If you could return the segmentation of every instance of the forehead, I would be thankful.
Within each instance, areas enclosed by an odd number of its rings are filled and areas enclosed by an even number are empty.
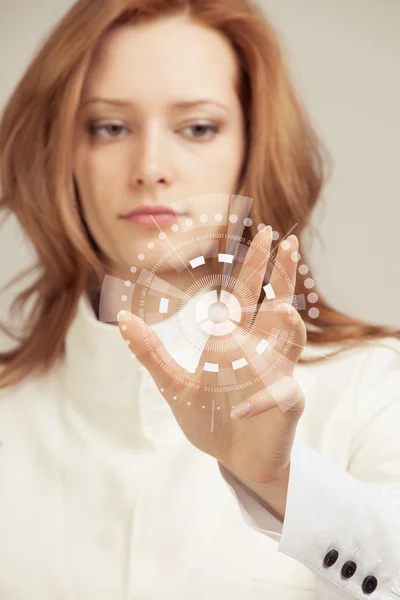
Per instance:
[[[132,97],[139,101],[149,95],[175,98],[180,93],[187,96],[188,92],[202,95],[213,94],[226,101],[234,95],[238,68],[235,53],[229,42],[221,33],[183,18],[174,17],[161,19],[150,23],[134,25],[125,25],[108,33],[103,40],[96,53],[87,76],[83,92],[83,100],[92,95],[105,94],[111,92],[117,96]]]

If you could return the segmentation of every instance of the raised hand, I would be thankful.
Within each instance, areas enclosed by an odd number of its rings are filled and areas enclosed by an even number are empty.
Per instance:
[[[220,355],[208,347],[203,351],[196,373],[190,373],[180,366],[167,351],[156,334],[143,320],[129,313],[119,317],[118,323],[123,337],[130,341],[130,349],[149,372],[172,411],[185,436],[194,446],[214,457],[247,483],[264,484],[275,481],[288,466],[297,424],[304,410],[304,394],[293,377],[293,371],[307,340],[305,324],[292,304],[296,280],[298,241],[293,235],[281,242],[270,279],[275,297],[264,299],[261,305],[257,304],[267,267],[272,240],[270,226],[256,234],[243,263],[238,279],[245,284],[255,301],[251,304],[240,308],[240,312],[250,313],[251,326],[242,332],[240,346]],[[214,369],[217,363],[219,372],[225,369],[235,372],[235,386],[222,385]],[[178,376],[173,379],[171,372]]]

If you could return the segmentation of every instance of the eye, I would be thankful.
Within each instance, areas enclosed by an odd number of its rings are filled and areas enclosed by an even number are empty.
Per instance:
[[[88,126],[89,132],[91,136],[96,137],[105,137],[109,139],[121,137],[117,134],[122,130],[127,130],[127,128],[120,124],[116,123],[110,123],[98,124],[91,122]],[[106,135],[104,136],[100,135],[100,131],[105,131],[112,134],[110,136]]]
[[[121,135],[122,130],[127,130],[127,128],[118,123],[109,123],[97,124],[93,122],[89,122],[88,127],[89,132],[92,137],[104,137],[110,139],[118,139]],[[196,123],[185,128],[183,131],[190,130],[194,135],[188,136],[199,140],[206,139],[206,134],[211,134],[211,137],[219,131],[219,128],[218,124]],[[103,135],[104,131],[106,135]]]
[[[195,139],[204,139],[205,137],[206,136],[202,135],[204,132],[210,132],[214,134],[218,133],[220,127],[216,124],[211,124],[197,123],[184,128],[184,130],[185,130],[189,129],[195,132],[195,136],[190,136],[188,137],[193,137]],[[196,135],[198,132],[200,135]]]

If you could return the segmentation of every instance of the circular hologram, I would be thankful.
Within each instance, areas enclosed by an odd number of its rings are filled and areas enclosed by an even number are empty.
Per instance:
[[[255,372],[259,374],[265,367],[264,361],[258,359],[267,349],[270,343],[256,327],[259,298],[254,297],[246,283],[232,276],[237,262],[244,262],[247,252],[243,230],[255,223],[247,216],[241,206],[238,214],[202,214],[195,224],[191,218],[171,228],[173,232],[180,230],[183,226],[201,230],[198,234],[176,245],[169,240],[173,233],[160,231],[159,240],[168,240],[170,248],[157,262],[154,241],[147,242],[147,250],[153,250],[154,264],[152,269],[141,269],[140,264],[147,256],[144,250],[134,258],[137,266],[131,266],[130,271],[137,274],[134,281],[120,280],[109,290],[103,281],[102,296],[117,296],[117,302],[103,302],[105,311],[110,304],[110,310],[104,315],[114,322],[115,314],[109,315],[118,303],[128,308],[132,305],[134,292],[137,305],[140,301],[139,315],[150,325],[161,322],[163,316],[173,317],[183,339],[201,353],[205,350],[209,353],[202,369],[212,377],[214,391],[224,391],[224,386],[235,385],[239,380],[235,376],[246,377],[249,368],[249,384],[259,385],[260,377],[254,377]],[[163,280],[162,274],[156,275],[160,267],[172,254],[177,255],[194,281],[186,291]],[[204,224],[226,221],[228,217],[228,228],[226,233],[204,233]],[[209,258],[217,259],[223,273],[205,276],[203,267]],[[312,290],[315,281],[309,276],[303,284],[311,292],[306,296],[310,303],[317,303],[318,297]],[[274,282],[262,286],[266,301],[275,300]],[[295,296],[295,310],[306,310],[305,295]],[[308,311],[309,318],[316,319],[320,313],[315,306]],[[309,272],[308,266],[298,264],[298,272],[304,276]],[[245,352],[248,341],[255,354],[250,360]],[[283,237],[279,232],[273,231],[272,238],[276,241]],[[301,255],[293,252],[291,257],[294,262],[299,262]],[[209,240],[217,242],[210,248],[204,243]],[[172,261],[170,266],[179,272],[183,270],[179,264],[179,270]],[[263,230],[265,224],[258,224],[257,231]],[[275,362],[267,367],[272,372]]]
[[[196,308],[195,313],[197,322],[205,332],[211,335],[220,336],[227,335],[233,332],[237,326],[231,319],[235,320],[238,323],[241,319],[241,309],[240,304],[237,299],[225,290],[218,291],[214,289],[203,294],[196,303]]]
[[[214,302],[209,308],[208,312],[208,316],[211,321],[216,324],[223,323],[228,320],[229,316],[229,308],[222,302]]]
[[[238,348],[250,333],[256,300],[245,284],[232,276],[220,274],[216,274],[197,280],[185,293],[181,303],[181,308],[178,312],[178,321],[182,334],[194,347],[207,349],[217,352],[227,352]],[[189,302],[194,299],[196,304],[194,311],[189,310]]]

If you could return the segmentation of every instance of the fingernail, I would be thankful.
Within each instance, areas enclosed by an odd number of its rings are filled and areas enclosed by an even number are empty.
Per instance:
[[[252,408],[251,403],[247,402],[237,406],[237,407],[230,412],[230,415],[232,419],[238,419],[242,418],[247,415],[251,412]]]
[[[261,229],[258,230],[261,232],[267,232],[271,238],[272,234],[272,231],[273,233],[272,227],[269,225],[263,225],[265,226]]]

